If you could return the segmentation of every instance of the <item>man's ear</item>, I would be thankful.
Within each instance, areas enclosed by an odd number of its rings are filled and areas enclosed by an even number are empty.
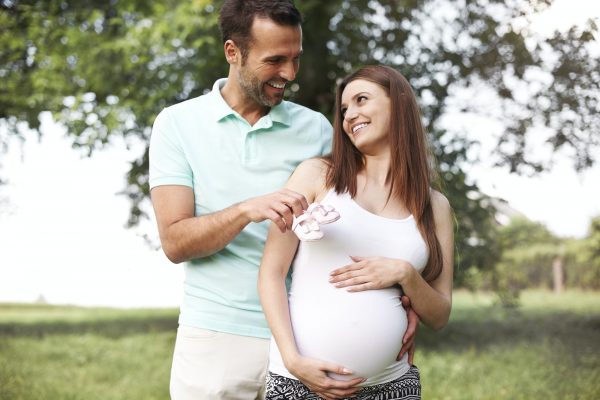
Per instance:
[[[224,51],[226,59],[229,64],[237,64],[238,61],[241,60],[241,52],[233,40],[229,39],[224,44]]]

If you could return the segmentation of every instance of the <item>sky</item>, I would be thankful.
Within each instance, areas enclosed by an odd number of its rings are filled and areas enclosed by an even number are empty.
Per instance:
[[[24,144],[12,143],[8,153],[0,155],[0,176],[8,180],[8,184],[0,187],[0,302],[34,302],[41,298],[52,304],[73,304],[87,306],[136,307],[176,307],[181,300],[182,266],[171,264],[160,250],[151,248],[139,235],[142,231],[156,238],[156,228],[152,220],[136,231],[124,228],[128,213],[128,201],[117,193],[124,188],[127,162],[136,158],[140,149],[127,150],[125,144],[117,140],[88,159],[72,149],[63,129],[44,115],[41,140],[31,133]],[[591,217],[600,215],[600,165],[577,175],[567,160],[560,160],[552,170],[532,178],[507,174],[505,170],[484,162],[473,168],[470,175],[485,193],[505,199],[516,209],[531,219],[543,223],[558,236],[584,237]],[[549,12],[535,23],[535,29],[542,32],[552,27],[565,28],[570,22],[580,23],[590,16],[600,16],[600,3],[583,0],[559,0]]]
[[[117,142],[104,151],[99,151],[89,158],[72,149],[61,128],[46,115],[42,120],[43,137],[39,142],[34,135],[29,135],[22,149],[11,149],[8,155],[2,157],[1,176],[8,180],[8,184],[0,189],[0,193],[9,202],[0,213],[0,301],[28,302],[37,300],[41,294],[47,302],[55,304],[101,305],[125,307],[151,307],[178,306],[180,299],[180,288],[183,276],[181,265],[171,264],[161,251],[152,249],[139,235],[137,231],[124,228],[128,214],[128,201],[117,194],[124,186],[128,162],[137,156],[136,152],[126,150],[123,143]],[[148,235],[157,236],[153,223],[147,223]]]

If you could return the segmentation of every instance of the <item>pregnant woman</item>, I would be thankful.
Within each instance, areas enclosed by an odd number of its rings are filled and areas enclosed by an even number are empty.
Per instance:
[[[420,399],[419,371],[409,364],[406,356],[396,360],[407,324],[406,313],[399,300],[402,292],[409,296],[412,306],[424,323],[437,330],[446,325],[450,313],[453,269],[453,225],[450,205],[442,194],[432,189],[431,158],[416,99],[406,79],[393,68],[367,65],[343,80],[337,90],[332,154],[328,158],[308,160],[300,165],[289,180],[287,187],[304,195],[309,203],[318,201],[328,209],[332,206],[342,218],[332,223],[319,226],[323,237],[318,240],[300,242],[292,232],[282,233],[275,227],[271,227],[260,269],[259,290],[265,314],[273,334],[266,399],[338,399],[350,397],[357,399]],[[288,295],[286,280],[290,266],[293,272]]]

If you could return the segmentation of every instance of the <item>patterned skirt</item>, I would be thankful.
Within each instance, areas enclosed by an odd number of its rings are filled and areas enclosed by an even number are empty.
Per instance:
[[[382,384],[364,387],[349,399],[356,400],[421,400],[421,389],[419,372],[417,366],[411,366],[407,373],[395,380]],[[266,389],[266,400],[317,400],[321,398],[313,392],[306,386],[298,380],[285,377],[269,372],[267,376]]]

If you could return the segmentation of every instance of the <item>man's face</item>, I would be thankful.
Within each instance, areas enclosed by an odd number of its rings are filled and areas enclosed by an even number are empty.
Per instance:
[[[299,58],[302,52],[302,32],[300,26],[282,26],[266,18],[255,18],[251,29],[252,37],[247,56],[238,69],[238,80],[242,90],[248,97],[261,106],[270,108],[280,103],[283,99],[286,84],[294,80],[299,68]]]

